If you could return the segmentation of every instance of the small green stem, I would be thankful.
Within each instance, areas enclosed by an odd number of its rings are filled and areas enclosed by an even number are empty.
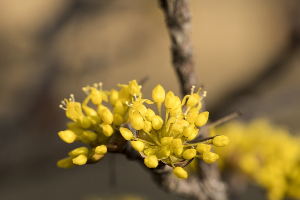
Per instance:
[[[155,145],[155,144],[147,141],[139,138],[133,137],[132,141],[133,140],[142,141],[143,142],[151,145]]]
[[[161,116],[161,107],[162,103],[157,103],[157,107],[160,118]]]
[[[161,146],[161,144],[157,139],[155,136],[156,135],[153,135],[143,130],[143,132],[144,132],[153,140],[155,140],[153,141],[157,143],[157,145]]]

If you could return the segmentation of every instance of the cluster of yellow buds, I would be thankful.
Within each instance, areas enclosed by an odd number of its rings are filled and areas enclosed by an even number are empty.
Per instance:
[[[190,160],[196,157],[203,159],[207,163],[214,163],[219,157],[216,153],[210,152],[211,144],[218,147],[226,146],[230,140],[225,136],[216,136],[203,141],[195,143],[191,143],[198,135],[200,126],[201,127],[207,123],[209,114],[207,111],[199,113],[202,105],[201,101],[206,95],[206,91],[199,95],[200,89],[194,94],[194,87],[192,87],[190,95],[186,95],[182,100],[171,91],[166,94],[164,89],[161,85],[157,85],[152,92],[152,96],[153,102],[149,100],[144,99],[140,96],[134,96],[132,102],[125,102],[129,107],[129,120],[133,128],[137,131],[136,136],[127,128],[121,127],[120,132],[126,140],[131,140],[132,147],[139,152],[144,158],[145,165],[150,168],[156,168],[160,161],[172,167],[175,175],[180,178],[187,178],[188,174],[183,168],[179,166],[179,163]],[[143,103],[152,104],[156,103],[158,111],[158,115],[151,109],[146,107]],[[163,102],[165,107],[165,120],[162,119],[162,108]],[[183,107],[185,110],[183,113]]]
[[[287,130],[272,123],[265,119],[256,119],[249,124],[245,124],[237,121],[226,124],[215,129],[215,133],[221,133],[226,135],[231,138],[231,145],[222,151],[215,150],[220,154],[220,166],[223,168],[232,168],[236,171],[242,172],[257,183],[260,186],[266,189],[267,193],[268,199],[273,200],[279,200],[285,197],[300,198],[300,145],[300,136],[291,135]]]
[[[137,95],[141,96],[141,87],[137,84],[136,80],[131,80],[128,85],[117,85],[121,88],[119,91],[115,90],[107,91],[102,90],[102,83],[96,83],[92,86],[82,87],[87,96],[82,103],[76,102],[73,94],[70,95],[70,99],[64,99],[59,107],[65,110],[67,117],[73,121],[73,122],[68,123],[68,129],[58,133],[59,137],[66,143],[72,143],[75,141],[79,141],[91,145],[90,150],[86,147],[82,147],[72,150],[67,158],[58,161],[57,166],[63,168],[69,168],[75,165],[83,165],[89,162],[97,162],[107,153],[107,146],[110,138],[117,128],[119,130],[120,125],[128,121],[128,107],[125,102],[131,101],[132,98]],[[109,102],[113,108],[113,113],[108,107],[102,104],[104,102]],[[93,107],[87,106],[91,102]]]

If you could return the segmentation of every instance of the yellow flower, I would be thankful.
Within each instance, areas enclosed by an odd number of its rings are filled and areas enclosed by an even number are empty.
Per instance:
[[[159,84],[152,90],[152,98],[155,103],[160,103],[160,104],[164,102],[165,98],[165,91],[163,87]]]
[[[131,102],[127,101],[126,103],[130,109],[129,110],[129,120],[132,126],[137,132],[137,137],[133,137],[132,132],[124,128],[119,129],[121,133],[126,140],[131,140],[132,147],[146,157],[145,158],[144,162],[147,167],[154,168],[157,166],[159,161],[165,163],[174,168],[177,163],[192,159],[195,157],[202,158],[208,163],[212,163],[218,158],[217,154],[210,152],[210,145],[212,140],[208,138],[205,142],[192,143],[188,143],[197,137],[199,132],[197,126],[201,126],[205,125],[208,119],[208,112],[206,111],[199,114],[201,107],[201,100],[205,95],[205,91],[202,96],[199,94],[200,88],[197,93],[193,93],[194,86],[192,89],[191,95],[186,95],[182,101],[170,90],[166,95],[162,86],[158,85],[153,89],[152,94],[153,102],[157,104],[157,114],[151,109],[146,107],[143,103],[151,104],[152,102],[139,96],[134,96]],[[186,179],[187,175],[183,169],[176,168],[174,175],[176,171],[178,176]],[[166,116],[163,118],[161,114],[161,109],[162,103],[163,101],[166,111]],[[220,137],[215,140],[216,145],[220,144],[225,145],[226,141],[220,142]],[[186,107],[184,111],[181,110]],[[202,144],[206,146],[201,146]]]
[[[173,172],[177,177],[181,178],[186,179],[188,176],[187,172],[181,167],[175,167],[173,171]]]
[[[91,145],[91,148],[84,147],[80,147],[69,152],[69,158],[63,159],[57,163],[58,167],[67,168],[74,166],[74,164],[79,165],[83,165],[88,161],[90,163],[97,162],[102,159],[107,150],[107,146],[111,136],[116,132],[117,132],[121,125],[128,122],[128,115],[130,115],[126,102],[135,99],[142,95],[140,91],[141,88],[135,80],[129,82],[129,85],[124,85],[118,84],[122,88],[119,90],[114,90],[106,91],[102,89],[103,83],[96,83],[92,86],[88,86],[81,88],[86,95],[86,98],[81,102],[76,102],[73,94],[71,94],[69,99],[64,99],[59,107],[65,110],[66,116],[74,122],[68,124],[68,130],[58,132],[58,134],[61,139],[67,143],[72,143],[76,141]],[[135,107],[138,112],[147,112],[146,108],[143,104],[143,102],[151,103],[152,102],[142,99],[135,102]],[[124,137],[130,139],[133,137],[132,132],[124,134]],[[107,101],[112,105],[112,109],[108,109]],[[151,127],[151,121],[147,124],[148,131],[150,131],[149,126]]]
[[[99,155],[103,155],[107,153],[107,147],[104,145],[99,145],[101,146],[97,146],[95,150],[95,153]]]
[[[149,155],[151,156],[147,156],[144,160],[145,165],[149,168],[156,168],[158,165],[158,160],[156,156],[154,155]]]

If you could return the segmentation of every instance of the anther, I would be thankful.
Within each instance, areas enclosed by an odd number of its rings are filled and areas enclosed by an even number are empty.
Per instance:
[[[200,101],[203,100],[204,96],[205,98],[207,94],[207,91],[203,91],[203,95],[201,97]]]
[[[98,89],[98,85],[99,84],[95,83],[92,85],[97,89]]]
[[[74,94],[70,94],[70,98],[71,96],[70,101],[71,101],[75,102]]]
[[[99,82],[99,88],[101,92],[102,90],[103,83],[101,82]]]
[[[89,95],[88,88],[87,87],[83,87],[82,89],[85,94],[88,95]]]
[[[63,107],[64,106],[60,104],[59,107],[60,108],[64,110],[68,110],[67,109]]]
[[[191,95],[193,95],[195,87],[194,84],[191,88]]]
[[[137,96],[138,95],[134,94],[134,101],[137,101]]]

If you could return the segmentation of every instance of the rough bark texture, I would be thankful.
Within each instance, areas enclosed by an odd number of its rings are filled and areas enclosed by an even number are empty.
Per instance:
[[[188,0],[159,0],[160,5],[165,15],[166,24],[171,38],[172,45],[171,49],[172,53],[172,59],[174,67],[176,71],[181,84],[181,88],[183,95],[189,94],[192,85],[199,86],[197,77],[194,66],[193,55],[193,50],[190,38],[191,22],[191,15],[188,4]]]

